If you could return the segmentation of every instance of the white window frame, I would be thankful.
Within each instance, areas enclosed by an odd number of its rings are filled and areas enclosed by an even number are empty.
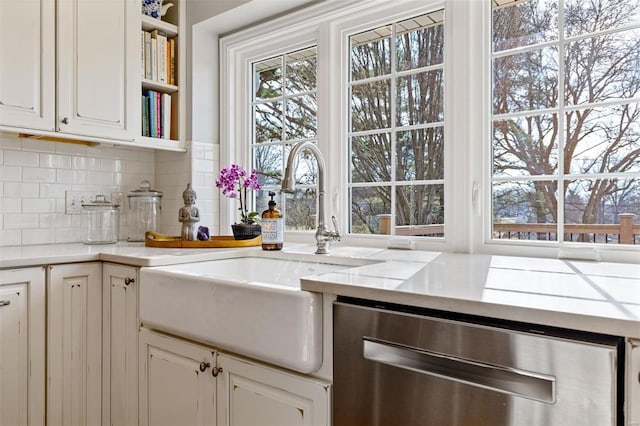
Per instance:
[[[491,33],[492,11],[491,1],[483,1],[480,13],[486,30],[478,34],[478,38],[482,40],[482,57],[483,71],[486,76],[483,83],[483,149],[483,163],[480,168],[483,172],[478,181],[482,183],[482,234],[478,236],[474,251],[489,254],[512,255],[610,261],[619,262],[637,262],[640,258],[640,245],[612,244],[568,242],[563,241],[503,240],[492,238],[492,227],[491,223],[493,198],[492,193],[492,178],[493,160],[491,156],[492,142],[492,72],[491,68],[492,56],[492,42]],[[558,234],[563,233],[564,221],[558,225]],[[562,184],[567,173],[563,173],[557,181]],[[564,110],[559,110],[560,121],[564,120]],[[562,163],[562,151],[558,161]],[[531,111],[531,115],[536,115],[537,111]],[[564,5],[559,1],[559,8]],[[563,27],[558,29],[562,33]],[[561,55],[560,62],[564,60]],[[559,45],[563,43],[561,38]]]
[[[411,1],[405,0],[326,0],[309,7],[232,34],[220,39],[220,168],[235,162],[249,166],[251,117],[247,102],[251,99],[251,64],[256,61],[314,44],[318,50],[318,144],[327,162],[327,216],[335,215],[343,233],[350,208],[347,190],[349,171],[346,143],[348,120],[348,39],[350,35],[414,15],[425,13],[445,6],[445,172],[445,237],[440,239],[430,238],[351,234],[343,236],[343,244],[384,248],[394,239],[412,240],[417,249],[447,252],[481,253],[545,257],[573,256],[590,258],[598,255],[602,260],[637,261],[640,251],[638,246],[607,245],[605,250],[599,244],[537,244],[529,241],[525,243],[491,240],[491,124],[490,120],[491,80],[490,48],[491,44],[491,1],[464,0]],[[234,220],[237,207],[234,201],[222,196],[220,204],[220,229],[229,229]],[[285,241],[313,243],[312,231],[286,231]]]

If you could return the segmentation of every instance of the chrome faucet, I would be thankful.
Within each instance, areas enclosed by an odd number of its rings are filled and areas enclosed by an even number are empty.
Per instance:
[[[293,192],[295,188],[295,180],[294,173],[297,166],[296,160],[300,152],[304,150],[312,152],[316,159],[318,166],[318,226],[315,235],[317,246],[316,254],[329,254],[329,242],[340,241],[340,235],[338,231],[335,216],[331,216],[335,231],[330,231],[325,224],[325,189],[326,185],[325,178],[325,164],[323,156],[317,146],[313,142],[306,141],[295,144],[289,154],[284,176],[281,187],[283,192]]]

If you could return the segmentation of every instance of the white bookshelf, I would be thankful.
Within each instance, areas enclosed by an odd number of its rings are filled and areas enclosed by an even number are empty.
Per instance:
[[[175,47],[175,75],[174,84],[169,84],[165,82],[147,78],[141,74],[140,83],[140,133],[136,138],[136,142],[142,146],[163,150],[185,151],[184,136],[184,123],[183,114],[185,102],[185,96],[180,90],[180,80],[183,74],[184,66],[184,56],[183,51],[184,43],[180,34],[180,27],[184,28],[185,12],[185,0],[170,0],[175,5],[169,8],[166,14],[159,19],[140,14],[141,30],[149,32],[156,30],[166,36],[167,40],[174,39]],[[157,138],[143,135],[143,119],[142,96],[150,90],[171,96],[171,129],[168,137]],[[141,52],[140,60],[144,60],[144,53]]]

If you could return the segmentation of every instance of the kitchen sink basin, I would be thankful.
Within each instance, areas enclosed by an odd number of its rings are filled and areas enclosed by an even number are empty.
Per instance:
[[[214,347],[257,358],[281,366],[305,373],[316,371],[322,363],[322,294],[300,290],[300,278],[340,270],[359,265],[329,258],[322,258],[317,260],[248,256],[166,266],[141,268],[140,279],[140,314],[142,325],[210,344]]]

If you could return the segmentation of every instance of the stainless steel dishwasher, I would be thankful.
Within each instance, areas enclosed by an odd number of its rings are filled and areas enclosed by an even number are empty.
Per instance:
[[[369,305],[366,301],[339,298],[334,307],[334,426],[355,425],[495,426],[623,426],[624,352],[623,339],[619,338],[464,316],[449,315],[405,307]]]

